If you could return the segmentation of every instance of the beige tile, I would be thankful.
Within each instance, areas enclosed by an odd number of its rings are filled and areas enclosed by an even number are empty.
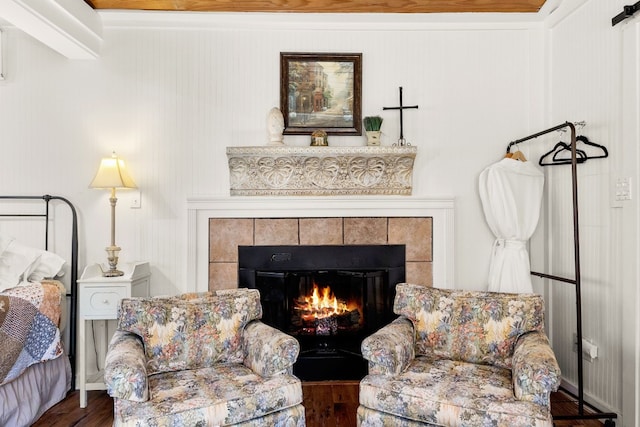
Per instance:
[[[300,232],[299,240],[301,245],[339,245],[343,244],[343,222],[342,218],[300,218],[299,222]]]
[[[298,226],[298,218],[260,218],[255,220],[255,245],[299,245]]]
[[[220,218],[210,219],[210,258],[213,262],[209,266],[209,288],[213,290],[234,288],[238,287],[237,270],[237,245],[322,244],[405,244],[407,248],[406,282],[433,286],[432,259],[432,218],[419,218],[349,217],[347,218],[315,218],[255,219],[255,232],[253,219],[241,218]]]
[[[344,244],[387,244],[387,217],[377,217],[371,218],[359,217],[357,218],[344,218]]]
[[[433,286],[432,262],[406,262],[406,282],[410,283],[423,285],[428,286]]]
[[[211,218],[209,221],[209,229],[210,233],[209,242],[210,247],[209,258],[210,262],[238,262],[237,249],[238,245],[253,245],[253,219],[241,218]]]
[[[238,287],[238,278],[237,273],[238,267],[237,263],[209,263],[209,290],[211,291],[225,289],[233,289]]]
[[[389,218],[389,244],[406,244],[406,257],[407,261],[432,261],[432,217],[413,218],[407,217],[402,217],[398,218]]]

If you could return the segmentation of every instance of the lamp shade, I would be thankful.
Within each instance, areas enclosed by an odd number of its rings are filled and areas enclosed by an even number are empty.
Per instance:
[[[137,188],[135,183],[127,171],[124,161],[121,159],[114,153],[111,158],[104,158],[102,159],[98,170],[94,178],[89,187],[92,188],[102,189],[123,188]]]

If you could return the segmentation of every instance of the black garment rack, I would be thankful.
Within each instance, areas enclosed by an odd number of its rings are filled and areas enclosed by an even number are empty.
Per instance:
[[[580,255],[578,209],[577,161],[576,148],[576,130],[574,124],[569,121],[509,143],[506,153],[510,153],[512,146],[567,127],[570,129],[571,137],[570,145],[571,151],[572,200],[573,208],[574,263],[575,279],[531,271],[531,275],[575,285],[577,332],[578,391],[577,397],[578,401],[578,414],[553,417],[557,420],[600,419],[607,419],[604,426],[615,426],[616,413],[605,413],[584,401],[583,367],[582,350],[582,324]],[[585,412],[585,405],[592,409],[589,413]],[[565,390],[568,394],[573,395],[569,390]]]

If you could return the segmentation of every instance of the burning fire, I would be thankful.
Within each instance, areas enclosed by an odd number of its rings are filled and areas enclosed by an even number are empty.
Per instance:
[[[329,286],[321,287],[314,283],[312,292],[308,295],[300,295],[295,302],[295,308],[292,320],[292,324],[299,328],[299,332],[306,335],[335,335],[343,331],[354,331],[359,329],[364,318],[361,313],[361,309],[356,300],[346,302],[338,299],[333,293]]]
[[[339,315],[349,310],[346,303],[337,301],[338,300],[328,286],[321,289],[314,283],[312,295],[304,296],[301,306],[305,311],[303,318],[306,320],[316,319],[329,317],[335,315]]]

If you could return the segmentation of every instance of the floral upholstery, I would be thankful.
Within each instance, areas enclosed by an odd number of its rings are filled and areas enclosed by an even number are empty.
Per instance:
[[[409,427],[430,425],[447,426],[551,426],[550,393],[558,388],[560,381],[559,367],[543,330],[543,299],[538,295],[446,290],[400,283],[396,288],[394,310],[400,317],[363,341],[362,354],[369,363],[369,374],[360,383],[360,406],[358,410],[358,426],[402,426]]]
[[[118,329],[111,340],[106,359],[105,380],[109,394],[114,397],[114,426],[253,426],[258,425],[281,426],[305,426],[305,418],[300,380],[291,374],[293,364],[298,357],[299,345],[295,339],[259,321],[261,314],[258,290],[239,289],[217,293],[192,293],[170,298],[122,299]]]
[[[142,340],[134,334],[126,332],[117,329],[110,342],[107,354],[105,364],[109,369],[105,371],[105,381],[109,389],[109,395],[113,397],[135,401],[142,402],[149,400],[149,395],[148,376],[146,368],[146,359]]]
[[[241,334],[248,321],[261,318],[262,312],[258,289],[245,289],[232,294],[208,295],[187,294],[184,298],[177,297],[148,299],[142,298],[125,299],[121,302],[118,329],[136,334],[143,339],[149,374],[212,366],[221,362],[240,363],[243,359],[243,349],[241,345]]]
[[[274,334],[272,327],[260,322],[252,322],[245,327],[242,338],[244,353],[244,364],[255,372],[264,377],[268,377],[281,373],[285,373],[292,374],[293,365],[297,359],[299,350],[299,346],[292,346],[290,342],[292,338],[285,334]]]
[[[394,306],[394,312],[410,319],[416,328],[416,350],[419,355],[478,363],[490,364],[510,368],[513,351],[517,338],[525,332],[542,331],[544,327],[543,320],[544,303],[539,295],[459,291],[455,291],[411,285],[400,284]]]

